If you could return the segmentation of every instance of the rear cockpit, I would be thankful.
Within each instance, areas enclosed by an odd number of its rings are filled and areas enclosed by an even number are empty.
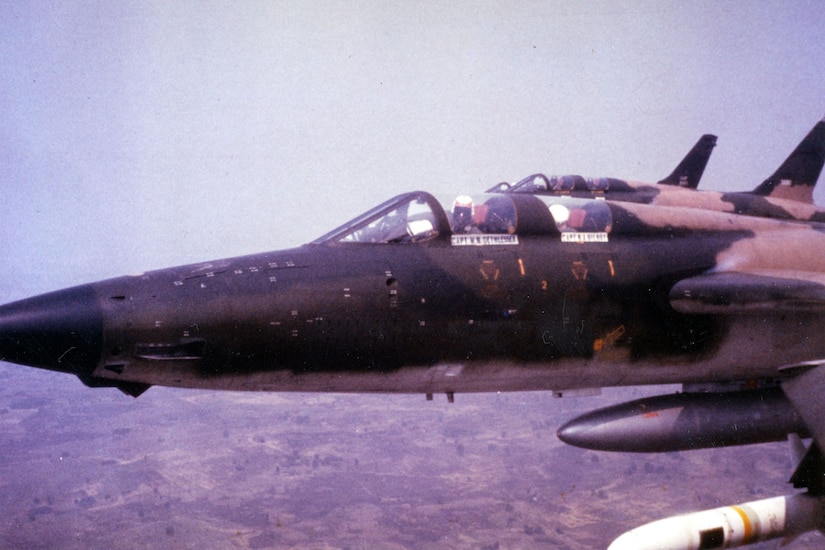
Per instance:
[[[519,236],[536,235],[561,235],[562,241],[579,242],[606,242],[613,225],[613,214],[607,202],[553,195],[543,196],[517,192],[498,194],[462,195],[440,200],[425,192],[414,192],[400,195],[381,204],[316,240],[311,244],[406,244],[433,241],[441,239],[448,240],[454,245],[493,244],[516,244]]]

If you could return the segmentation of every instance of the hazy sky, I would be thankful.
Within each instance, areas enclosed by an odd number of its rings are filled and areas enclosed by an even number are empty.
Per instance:
[[[5,195],[0,203],[0,253],[3,259],[0,298],[11,299],[74,284],[166,266],[287,247],[304,243],[389,196],[414,188],[440,192],[480,191],[501,180],[515,181],[535,171],[656,181],[668,173],[703,132],[720,136],[701,186],[707,189],[751,189],[774,170],[825,111],[822,34],[825,6],[818,2],[452,2],[313,2],[163,2],[4,3],[0,8],[3,30],[0,34],[0,171]]]

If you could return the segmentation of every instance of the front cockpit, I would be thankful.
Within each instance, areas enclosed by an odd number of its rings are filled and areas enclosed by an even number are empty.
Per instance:
[[[441,200],[428,193],[419,191],[400,195],[381,204],[317,239],[311,244],[342,245],[367,244],[406,244],[445,240],[453,244],[496,243],[506,244],[517,243],[518,236],[537,235],[560,235],[564,242],[593,242],[606,241],[613,224],[613,214],[607,202],[563,196],[544,196],[527,193],[499,193],[475,195],[463,194]],[[497,236],[496,238],[473,238],[480,235]]]
[[[426,241],[449,233],[450,223],[442,206],[433,196],[425,192],[413,192],[397,196],[379,205],[317,239],[311,244],[375,244],[408,243]]]

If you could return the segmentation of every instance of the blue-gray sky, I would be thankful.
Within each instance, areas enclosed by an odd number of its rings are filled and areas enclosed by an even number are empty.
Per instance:
[[[405,5],[394,2],[148,2],[6,3],[0,9],[4,29],[0,36],[0,173],[5,194],[0,205],[0,250],[4,267],[0,293],[8,299],[82,282],[176,264],[287,247],[307,241],[390,195],[415,188],[444,192],[477,191],[502,180],[513,181],[535,171],[655,181],[668,173],[702,132],[721,136],[701,186],[708,189],[750,189],[770,174],[825,111],[822,35],[825,7],[817,2],[713,2],[418,2]]]

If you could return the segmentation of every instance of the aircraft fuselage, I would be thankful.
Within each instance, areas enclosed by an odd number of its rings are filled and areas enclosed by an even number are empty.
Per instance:
[[[814,311],[754,316],[746,313],[680,313],[671,305],[674,282],[711,271],[723,262],[766,268],[798,253],[792,246],[770,251],[772,232],[806,250],[825,248],[825,235],[807,225],[636,205],[525,196],[512,198],[519,223],[503,233],[454,233],[435,199],[421,193],[409,195],[431,206],[434,228],[422,239],[368,242],[362,227],[294,249],[168,269],[114,279],[25,300],[0,308],[0,338],[4,360],[74,373],[91,386],[117,386],[135,394],[148,385],[268,391],[453,392],[532,390],[756,378],[780,375],[779,367],[825,356],[825,342],[804,337],[825,328]],[[611,223],[594,231],[571,232],[551,218],[552,205],[561,202],[575,214],[575,206],[596,204]],[[392,205],[378,219],[393,219],[398,208]],[[809,254],[810,269],[821,268],[819,259]],[[373,233],[380,224],[364,222]]]

